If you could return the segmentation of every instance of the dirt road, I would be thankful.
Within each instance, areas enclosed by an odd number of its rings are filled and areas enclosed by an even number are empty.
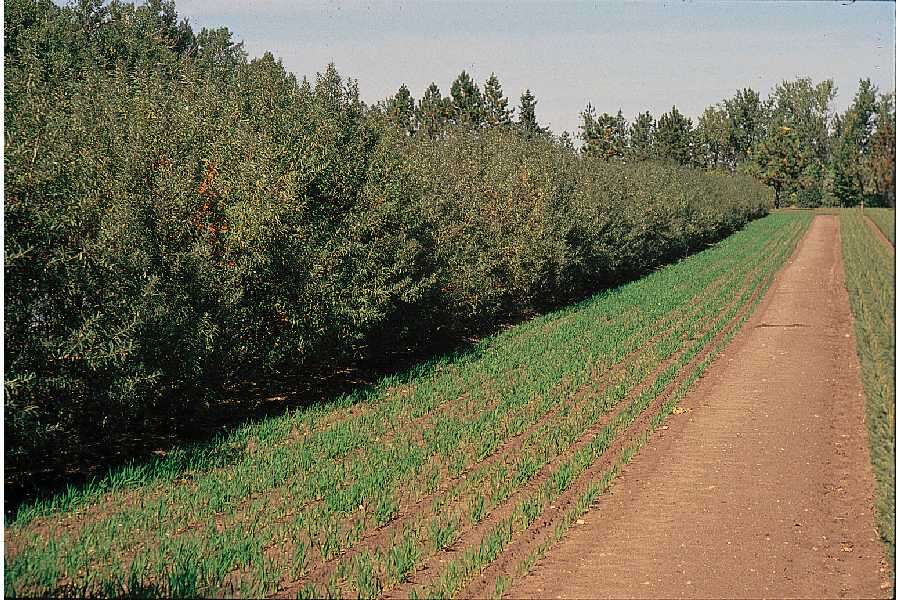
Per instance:
[[[864,425],[864,405],[848,298],[844,282],[838,219],[832,216],[817,216],[788,265],[783,269],[754,316],[681,405],[685,412],[671,416],[612,486],[555,548],[507,593],[511,597],[707,597],[786,597],[829,598],[889,597],[892,593],[872,515],[873,484]]]

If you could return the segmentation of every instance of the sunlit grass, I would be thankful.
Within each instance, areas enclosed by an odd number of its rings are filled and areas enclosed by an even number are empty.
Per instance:
[[[891,242],[895,244],[896,222],[896,211],[892,208],[866,208],[865,213],[878,227]]]
[[[876,480],[876,519],[879,531],[889,553],[889,563],[893,564],[895,553],[895,370],[896,351],[895,344],[895,288],[896,282],[894,253],[879,240],[868,227],[859,209],[846,209],[841,212],[841,231],[846,281],[854,316],[857,347],[862,369],[862,377],[866,398],[866,419],[869,436],[870,453]],[[887,209],[881,209],[874,214],[888,215]],[[866,214],[875,217],[869,212],[876,209],[866,209]],[[893,209],[889,217],[893,224]]]

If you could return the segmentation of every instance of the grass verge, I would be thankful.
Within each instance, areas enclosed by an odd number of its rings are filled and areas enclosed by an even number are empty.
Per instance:
[[[895,264],[893,252],[882,243],[866,225],[862,212],[857,209],[847,209],[840,213],[845,276],[854,318],[856,339],[866,400],[866,420],[869,437],[870,454],[876,482],[876,521],[879,532],[885,544],[890,564],[894,563],[895,551],[895,387]],[[884,211],[889,209],[866,209],[866,214],[874,210]]]
[[[869,217],[889,240],[893,244],[895,244],[896,224],[896,218],[895,209],[889,208],[864,208],[865,215]]]

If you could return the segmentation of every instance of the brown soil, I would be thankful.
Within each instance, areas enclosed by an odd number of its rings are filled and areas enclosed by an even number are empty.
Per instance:
[[[873,232],[878,239],[888,248],[893,252],[895,249],[895,245],[891,242],[877,225],[868,215],[864,215],[864,219],[869,227]]]
[[[431,556],[407,582],[389,592],[387,598],[410,597],[413,590],[428,593],[422,586],[435,581],[445,565],[464,554],[467,549],[478,545],[484,536],[513,514],[518,503],[527,496],[541,488],[558,466],[586,446],[644,391],[650,386],[665,369],[675,362],[686,349],[682,349],[660,364],[621,400],[590,425],[566,451],[544,465],[538,473],[475,526],[468,529],[444,552]],[[646,429],[653,415],[675,387],[680,384],[681,377],[669,385],[652,405],[656,408],[646,410],[620,434],[604,454],[604,458],[596,462],[567,489],[544,514],[541,520],[529,528],[527,537],[518,537],[515,544],[507,548],[498,560],[494,561],[481,576],[463,590],[459,597],[487,597],[493,590],[485,587],[493,571],[506,573],[554,528],[567,508],[575,504],[592,477],[602,475],[610,466],[612,461]],[[723,330],[688,366],[694,366],[740,317],[743,308]],[[716,318],[727,313],[738,301],[739,293],[730,305],[722,310]],[[704,333],[714,325],[715,319],[704,325]],[[747,275],[742,293],[746,290],[751,275]]]
[[[656,432],[615,483],[536,567],[507,593],[512,597],[560,598],[565,597],[890,597],[892,590],[873,516],[873,483],[864,420],[864,404],[850,310],[844,282],[838,221],[834,216],[817,216],[790,263],[781,273],[751,320],[681,404],[685,412],[670,417],[666,428]]]

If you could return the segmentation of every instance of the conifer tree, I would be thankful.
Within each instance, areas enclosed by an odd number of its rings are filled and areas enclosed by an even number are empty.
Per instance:
[[[649,111],[637,115],[634,121],[629,128],[629,137],[628,144],[629,154],[632,159],[641,161],[650,159],[653,155],[653,140],[656,123]]]
[[[518,112],[518,125],[522,131],[529,135],[535,135],[546,134],[547,130],[539,126],[537,121],[535,108],[537,103],[535,96],[531,92],[529,88],[520,96],[520,104]]]
[[[447,124],[450,116],[450,108],[448,99],[443,97],[439,88],[433,81],[427,89],[422,99],[420,100],[416,109],[416,118],[419,130],[432,137],[436,136]]]
[[[464,69],[453,83],[451,87],[452,117],[457,124],[480,128],[484,122],[484,100],[477,85]]]
[[[407,87],[403,84],[395,95],[388,101],[387,112],[389,120],[395,125],[405,130],[411,135],[416,131],[416,114],[414,101]]]
[[[563,148],[569,151],[574,153],[576,151],[574,143],[571,134],[567,131],[563,131],[558,140],[559,145]]]
[[[493,72],[485,83],[483,96],[484,102],[485,124],[490,127],[504,126],[510,124],[512,111],[508,106],[509,100],[505,97],[499,80]]]
[[[597,155],[607,160],[624,156],[627,145],[627,125],[622,114],[621,109],[615,116],[605,113],[596,119],[595,125],[596,129],[596,133]]]
[[[692,120],[680,113],[674,105],[672,111],[661,116],[657,124],[654,140],[657,157],[664,160],[670,160],[682,165],[690,165],[694,158],[694,130]]]
[[[579,137],[582,141],[582,153],[587,156],[600,156],[600,136],[595,109],[589,101],[586,107],[581,113],[581,121]]]

